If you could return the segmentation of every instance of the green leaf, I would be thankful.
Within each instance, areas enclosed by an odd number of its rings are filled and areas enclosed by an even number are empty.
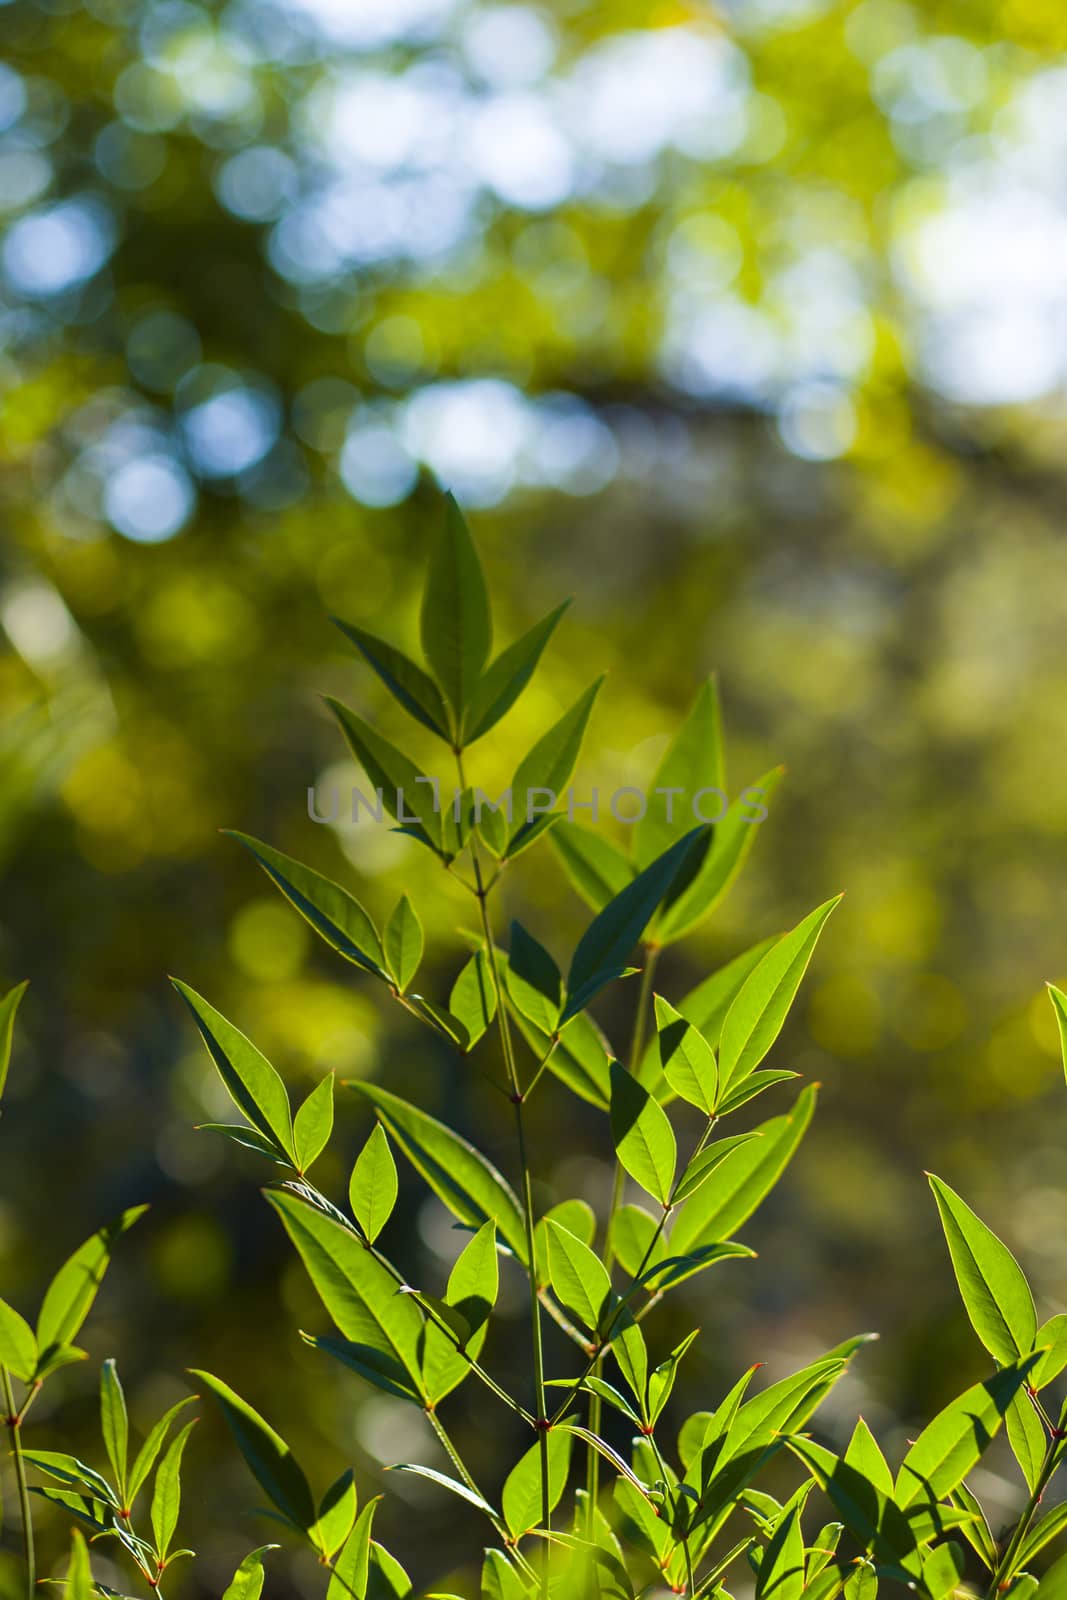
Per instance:
[[[20,1003],[28,987],[27,979],[6,993],[0,1000],[0,1098],[5,1087],[10,1065],[15,1017]]]
[[[414,1592],[410,1578],[401,1564],[385,1547],[372,1539],[370,1549],[367,1600],[403,1600]]]
[[[334,1112],[333,1092],[334,1088],[333,1072],[327,1074],[309,1094],[297,1112],[293,1124],[293,1140],[298,1172],[306,1173],[327,1145],[333,1128]]]
[[[439,852],[442,846],[441,811],[435,803],[438,787],[407,757],[354,712],[331,697],[326,697],[326,702],[335,715],[347,743],[375,791],[380,791],[383,808],[405,828],[415,817],[432,849]]]
[[[115,1360],[109,1357],[102,1365],[100,1380],[101,1428],[106,1451],[114,1473],[119,1495],[124,1505],[128,1504],[126,1485],[128,1454],[128,1417],[125,1399]]]
[[[40,1353],[37,1376],[41,1376],[52,1350],[70,1345],[81,1327],[92,1305],[109,1263],[114,1244],[149,1209],[145,1204],[125,1210],[116,1221],[98,1230],[73,1253],[55,1275],[45,1294],[38,1318],[36,1336]],[[72,1359],[80,1359],[80,1351]]]
[[[648,1406],[650,1421],[655,1423],[661,1414],[671,1394],[680,1362],[698,1334],[698,1330],[693,1330],[671,1353],[669,1357],[650,1372],[648,1380]]]
[[[1052,984],[1047,984],[1049,994],[1054,1010],[1058,1027],[1065,1077],[1067,1077],[1067,994]],[[0,1076],[0,1088],[2,1088],[2,1076]]]
[[[805,1550],[800,1518],[801,1506],[797,1504],[787,1509],[774,1531],[759,1567],[755,1589],[756,1600],[800,1600],[805,1590]]]
[[[632,1279],[664,1258],[667,1252],[666,1241],[661,1229],[659,1239],[653,1244],[660,1220],[641,1206],[628,1203],[619,1207],[612,1216],[609,1231],[609,1244],[613,1256]]]
[[[588,1202],[577,1199],[561,1201],[550,1208],[536,1223],[534,1241],[538,1287],[544,1287],[549,1281],[547,1224],[553,1219],[588,1246],[592,1245],[596,1232],[596,1216]]]
[[[955,1593],[963,1575],[964,1563],[962,1548],[952,1540],[934,1547],[924,1559],[922,1570],[923,1583],[932,1600],[941,1600]]]
[[[112,1488],[98,1472],[76,1457],[67,1453],[60,1452],[25,1450],[24,1457],[29,1464],[69,1487],[86,1489],[92,1497],[113,1508],[118,1509],[118,1500]]]
[[[617,1320],[611,1343],[612,1352],[622,1374],[637,1402],[638,1408],[644,1416],[646,1405],[648,1370],[648,1353],[640,1327],[625,1309]]]
[[[95,1588],[92,1577],[89,1554],[85,1539],[80,1530],[76,1529],[72,1532],[71,1554],[65,1582],[65,1600],[92,1600]]]
[[[372,1242],[377,1238],[394,1209],[398,1194],[398,1180],[396,1167],[385,1131],[380,1123],[376,1123],[353,1168],[349,1188],[349,1194],[353,1215],[366,1237]]]
[[[448,713],[438,687],[424,670],[397,648],[362,628],[331,616],[332,621],[357,649],[398,702],[420,723],[445,740],[449,740],[449,722]]]
[[[290,1168],[294,1163],[272,1140],[250,1126],[210,1123],[196,1124],[196,1131],[210,1131],[221,1135],[238,1146],[270,1159],[273,1163]]]
[[[0,1298],[0,1365],[6,1366],[17,1378],[26,1383],[31,1381],[38,1362],[38,1346],[33,1331],[18,1312]]]
[[[411,1474],[422,1477],[448,1490],[491,1517],[497,1516],[492,1507],[482,1496],[459,1481],[431,1468],[411,1463],[397,1463],[386,1470]]]
[[[549,1278],[554,1292],[563,1305],[576,1314],[590,1330],[596,1331],[611,1300],[611,1284],[607,1270],[594,1252],[575,1235],[550,1217],[546,1222]]]
[[[1029,1567],[1035,1556],[1043,1549],[1067,1527],[1067,1500],[1055,1506],[1033,1525],[1019,1549],[1017,1561],[1017,1570],[1024,1570]],[[1067,1575],[1067,1556],[1060,1559],[1064,1564],[1065,1575]]]
[[[287,1093],[280,1076],[250,1040],[186,984],[172,978],[173,985],[189,1007],[210,1055],[235,1106],[259,1132],[296,1166],[291,1117]]]
[[[714,1114],[718,1089],[718,1074],[714,1052],[699,1031],[658,994],[655,998],[655,1011],[659,1051],[664,1074],[675,1093],[688,1103],[697,1107],[710,1117]]]
[[[924,1500],[939,1500],[952,1492],[972,1469],[1000,1427],[1000,1423],[1037,1358],[1030,1356],[1025,1361],[1006,1367],[981,1384],[976,1385],[948,1404],[923,1430],[906,1455],[897,1475],[895,1499],[902,1508],[910,1505],[921,1495]]]
[[[715,679],[708,679],[700,689],[690,710],[653,778],[645,814],[636,824],[633,831],[633,857],[638,866],[644,868],[693,826],[692,798],[704,788],[726,790],[720,710]],[[672,795],[661,795],[657,791],[665,789],[677,791]]]
[[[506,980],[508,994],[516,1009],[545,1035],[552,1035],[557,1027],[563,1002],[563,987],[561,974],[552,956],[518,921],[512,921]]]
[[[274,1544],[267,1544],[252,1551],[243,1559],[223,1595],[221,1600],[259,1600],[264,1582],[264,1558],[267,1553],[281,1547]]]
[[[1013,1397],[1005,1416],[1005,1426],[1011,1448],[1029,1489],[1032,1493],[1038,1485],[1048,1446],[1046,1432],[1028,1396],[1020,1391]]]
[[[385,927],[383,944],[388,968],[401,993],[405,992],[417,973],[423,955],[424,939],[421,924],[406,894],[398,902]]]
[[[752,820],[753,806],[750,797],[759,789],[763,804],[769,801],[781,778],[783,769],[776,768],[767,773],[752,788],[744,790],[732,803],[724,819],[715,824],[709,848],[689,881],[683,883],[669,901],[655,925],[655,935],[659,943],[666,945],[675,942],[709,916],[729,891],[740,872],[758,836],[761,824]]]
[[[539,1063],[548,1053],[548,1069],[576,1095],[603,1110],[607,1110],[610,1103],[610,1050],[601,1031],[593,1019],[585,1013],[579,1013],[568,1022],[561,1036],[549,1055],[550,1037],[531,1023],[519,1012],[517,1018],[518,1026]]]
[[[380,1497],[371,1501],[364,1507],[334,1564],[327,1590],[326,1600],[367,1600],[372,1523]]]
[[[466,712],[476,692],[491,643],[491,621],[488,595],[480,561],[464,518],[450,493],[445,498],[445,521],[429,562],[421,612],[421,635],[424,654],[453,712],[452,731],[462,730]]]
[[[790,932],[777,942],[750,975],[731,1006],[723,1024],[719,1050],[720,1093],[740,1082],[760,1064],[779,1035],[826,921],[841,899],[839,895],[821,905]]]
[[[720,1165],[734,1150],[760,1136],[757,1131],[725,1138],[708,1146],[692,1158],[679,1181],[673,1197],[673,1204],[679,1205],[697,1191]]]
[[[502,1509],[504,1522],[513,1538],[518,1539],[540,1524],[542,1515],[542,1490],[540,1448],[539,1442],[535,1442],[509,1473],[502,1490]],[[551,1429],[547,1436],[549,1509],[553,1511],[563,1495],[569,1471],[573,1435],[561,1428]]]
[[[599,911],[631,882],[634,876],[634,867],[622,851],[603,835],[568,821],[560,821],[552,832],[551,841],[573,886],[594,911]]]
[[[362,1352],[368,1366],[388,1379],[391,1390],[408,1398],[424,1399],[419,1371],[423,1320],[413,1302],[399,1293],[396,1279],[351,1230],[321,1209],[312,1199],[287,1189],[267,1189],[266,1198],[277,1211],[328,1312],[349,1344]]]
[[[310,1535],[312,1541],[328,1558],[332,1558],[345,1542],[356,1520],[358,1509],[358,1499],[352,1469],[346,1469],[326,1492],[318,1509],[318,1516]]]
[[[193,1402],[194,1396],[190,1395],[173,1405],[152,1427],[134,1460],[127,1486],[127,1505],[132,1506],[140,1489],[148,1477],[159,1455],[171,1425],[184,1408]]]
[[[447,1323],[457,1317],[463,1330],[460,1336],[460,1347],[476,1360],[483,1346],[488,1321],[497,1298],[499,1287],[499,1266],[495,1224],[489,1220],[471,1238],[455,1262],[449,1276],[446,1302],[438,1307]],[[425,1386],[431,1401],[436,1405],[470,1373],[469,1363],[440,1328],[427,1326],[422,1371]]]
[[[355,898],[343,887],[270,846],[236,830],[224,830],[227,836],[238,841],[251,853],[269,877],[306,921],[331,947],[360,968],[385,979],[384,957],[379,936],[372,919]]]
[[[594,703],[603,681],[602,675],[579,698],[574,704],[541,738],[519,765],[510,784],[512,796],[512,822],[509,834],[508,855],[513,855],[516,844],[537,825],[537,811],[546,805],[550,811],[571,778]],[[554,798],[550,805],[543,795],[534,793],[539,790],[548,791]]]
[[[856,1424],[844,1457],[845,1463],[858,1471],[882,1493],[891,1498],[895,1495],[893,1476],[881,1449],[864,1419],[860,1417]]]
[[[485,1551],[482,1569],[480,1590],[481,1600],[527,1600],[528,1590],[517,1573],[500,1550],[490,1548]]]
[[[792,1112],[759,1125],[757,1137],[733,1151],[692,1196],[678,1215],[671,1236],[671,1250],[684,1256],[695,1246],[730,1237],[752,1214],[778,1181],[810,1123],[816,1100],[816,1086],[810,1086],[801,1093]]]
[[[629,1175],[666,1208],[670,1203],[677,1158],[676,1142],[667,1116],[653,1097],[616,1061],[611,1066],[611,1123],[612,1139],[620,1164]]]
[[[1034,1343],[1043,1352],[1031,1375],[1030,1382],[1033,1388],[1039,1391],[1061,1373],[1067,1364],[1067,1315],[1061,1313],[1053,1316],[1039,1328]]]
[[[181,1500],[180,1471],[182,1456],[191,1431],[195,1424],[196,1418],[183,1427],[168,1447],[161,1460],[156,1476],[151,1506],[151,1521],[159,1558],[165,1563],[177,1523]]]
[[[208,1388],[218,1402],[240,1452],[261,1487],[286,1520],[294,1527],[306,1533],[314,1526],[316,1515],[310,1488],[303,1472],[285,1441],[254,1409],[223,1381],[202,1369],[189,1369],[192,1375]]]
[[[484,1035],[496,1014],[497,996],[489,960],[484,947],[471,956],[456,979],[449,997],[449,1011],[461,1025],[467,1037],[466,1050],[470,1050]]]
[[[485,671],[473,693],[465,727],[465,744],[471,744],[488,732],[506,713],[516,701],[529,681],[559,620],[570,604],[569,599],[561,604],[500,653]]]
[[[585,1007],[602,986],[624,968],[626,959],[640,938],[656,909],[708,835],[707,827],[691,831],[642,872],[596,916],[580,940],[573,957],[567,981],[567,1001],[562,1020],[566,1020]]]
[[[409,1005],[436,1031],[464,1052],[470,1047],[470,1041],[465,1027],[459,1019],[417,993],[410,993],[408,997]]]
[[[1012,1253],[952,1189],[931,1173],[930,1179],[965,1310],[983,1346],[1004,1366],[1032,1350],[1038,1330],[1032,1293]]]
[[[516,1195],[498,1171],[470,1143],[443,1124],[380,1086],[355,1081],[350,1087],[370,1101],[389,1133],[434,1192],[461,1222],[479,1227],[492,1216],[504,1241],[524,1266],[528,1262],[522,1212]]]
[[[695,1026],[714,1049],[718,1046],[723,1023],[732,1003],[750,975],[776,943],[776,938],[772,936],[759,942],[710,975],[686,995],[677,1008],[679,1013]]]

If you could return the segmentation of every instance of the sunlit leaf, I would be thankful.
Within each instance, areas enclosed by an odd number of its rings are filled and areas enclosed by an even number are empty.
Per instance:
[[[334,1562],[325,1600],[367,1600],[372,1524],[380,1496],[365,1506]]]
[[[9,1071],[15,1018],[19,1005],[28,986],[28,979],[13,988],[0,998],[0,1097],[2,1097]]]
[[[451,1492],[491,1517],[495,1516],[493,1509],[483,1497],[463,1483],[432,1468],[410,1463],[397,1463],[388,1470],[420,1476]]]
[[[406,893],[401,898],[385,926],[383,937],[383,945],[388,969],[401,993],[405,992],[415,977],[422,959],[424,940],[421,924]]]
[[[714,1052],[699,1031],[658,994],[655,998],[655,1012],[658,1042],[662,1067],[667,1080],[677,1095],[709,1116],[713,1114],[717,1099],[718,1075]]]
[[[588,1246],[553,1219],[546,1222],[549,1278],[554,1292],[563,1305],[576,1314],[590,1330],[597,1330],[611,1295],[610,1279],[604,1265]]]
[[[518,1539],[542,1522],[542,1476],[540,1444],[536,1441],[525,1453],[508,1475],[502,1490],[502,1509],[504,1521],[513,1538]],[[548,1434],[548,1510],[553,1510],[561,1498],[566,1486],[573,1438],[570,1432],[561,1427],[552,1429]]]
[[[149,1209],[142,1205],[128,1209],[113,1223],[98,1230],[73,1253],[55,1275],[44,1296],[37,1323],[36,1336],[40,1354],[37,1376],[41,1375],[50,1354],[56,1349],[69,1346],[81,1327],[92,1305],[109,1263],[113,1247],[120,1237]]]
[[[127,1504],[132,1505],[140,1489],[144,1484],[157,1460],[172,1424],[186,1406],[192,1403],[195,1397],[191,1395],[179,1401],[167,1410],[161,1418],[151,1428],[135,1458],[130,1472],[127,1487]]]
[[[190,987],[176,979],[172,983],[190,1009],[209,1053],[234,1104],[257,1130],[296,1166],[291,1116],[286,1089],[278,1073],[251,1041]]]
[[[115,1476],[119,1497],[127,1505],[126,1477],[128,1454],[128,1418],[125,1397],[114,1358],[110,1358],[102,1362],[100,1384],[101,1429],[106,1451]]]
[[[635,874],[633,864],[605,835],[569,821],[561,821],[553,830],[550,837],[571,882],[578,892],[595,911],[599,911],[631,882]]]
[[[267,1544],[252,1551],[243,1559],[222,1596],[222,1600],[259,1600],[264,1582],[264,1558],[268,1552],[278,1549],[277,1545]]]
[[[350,1179],[349,1194],[353,1215],[366,1236],[373,1243],[393,1212],[398,1193],[398,1175],[387,1136],[381,1123],[376,1123],[355,1164]]]
[[[32,1329],[15,1309],[0,1298],[0,1365],[6,1366],[14,1375],[24,1382],[29,1382],[34,1374],[38,1359],[38,1345]]]
[[[1011,1252],[951,1188],[934,1175],[929,1175],[964,1307],[981,1342],[1000,1364],[1009,1365],[1033,1349],[1038,1328],[1033,1298],[1023,1272]]]
[[[497,1011],[497,996],[489,961],[485,949],[480,949],[471,956],[456,979],[449,997],[449,1011],[463,1027],[467,1038],[466,1049],[470,1049],[484,1036]]]
[[[296,1113],[293,1123],[293,1137],[297,1168],[302,1173],[307,1172],[326,1146],[332,1132],[334,1116],[334,1103],[333,1099],[334,1075],[328,1072],[311,1091]]]
[[[349,1468],[345,1470],[326,1492],[319,1506],[317,1520],[311,1532],[311,1539],[328,1557],[332,1557],[343,1545],[354,1525],[358,1510],[358,1500],[353,1471]]]
[[[620,1164],[629,1175],[665,1207],[669,1204],[676,1166],[677,1150],[674,1135],[665,1113],[653,1097],[616,1061],[611,1066],[611,1123],[612,1139]]]
[[[166,1561],[179,1516],[181,1495],[180,1473],[182,1456],[191,1431],[195,1424],[195,1418],[181,1429],[163,1455],[157,1470],[151,1506],[151,1521],[157,1549],[161,1560]]]

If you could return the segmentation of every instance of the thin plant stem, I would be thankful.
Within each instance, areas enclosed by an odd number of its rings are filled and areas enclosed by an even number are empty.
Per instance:
[[[450,1437],[434,1410],[428,1408],[425,1413],[431,1426],[459,1477],[468,1489],[481,1499],[485,1498]],[[494,1513],[490,1513],[490,1520],[495,1530],[520,1567],[530,1576],[534,1575],[529,1563],[512,1543],[507,1528]]]
[[[1044,1493],[1058,1465],[1064,1451],[1064,1442],[1058,1430],[1054,1430],[1048,1444],[1046,1455],[1034,1487],[993,1576],[988,1591],[988,1600],[995,1600],[1010,1579],[1014,1563],[1040,1504]]]
[[[519,1080],[500,971],[487,902],[488,895],[476,839],[472,834],[469,845],[475,880],[483,935],[497,1002],[497,1022],[514,1111],[521,1180],[521,1194],[529,1276],[534,1388],[541,1475],[541,1507],[543,1528],[547,1534],[551,1531],[551,1507],[541,1305],[537,1283],[532,1185],[524,1115],[524,1097]],[[546,1542],[540,1568],[541,1595],[547,1600],[549,1580],[549,1550]],[[461,790],[466,791],[467,786],[461,748],[455,747],[457,774]]]
[[[33,1600],[36,1588],[36,1571],[34,1537],[30,1499],[21,1439],[21,1416],[16,1410],[10,1374],[6,1366],[0,1366],[0,1382],[2,1389],[6,1421],[11,1441],[22,1525],[23,1542],[26,1571],[26,1589],[28,1600]]]
[[[646,959],[642,973],[630,1047],[629,1071],[636,1076],[641,1061],[651,1002],[653,980],[659,952],[659,946],[649,944],[646,948]],[[624,1169],[616,1156],[611,1199],[605,1231],[605,1259],[610,1275],[613,1266],[612,1225],[622,1200],[625,1181]],[[597,1451],[590,1447],[587,1454],[586,1482],[588,1527],[591,1535],[599,1488],[600,1457]],[[599,1435],[602,1423],[602,1398],[594,1393],[589,1400],[588,1420],[590,1431]],[[592,1368],[599,1375],[604,1360],[601,1353],[595,1357]]]

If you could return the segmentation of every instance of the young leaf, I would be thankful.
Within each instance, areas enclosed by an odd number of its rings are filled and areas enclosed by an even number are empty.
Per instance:
[[[126,1481],[128,1454],[128,1417],[124,1394],[114,1358],[109,1358],[102,1364],[100,1382],[101,1427],[106,1451],[114,1473],[120,1499],[124,1506],[128,1504]]]
[[[445,521],[429,562],[421,612],[421,635],[424,654],[453,712],[452,732],[462,729],[466,711],[476,690],[491,644],[491,621],[488,595],[480,561],[465,521],[452,495],[445,498]]]
[[[889,1497],[894,1496],[894,1483],[892,1473],[882,1451],[862,1415],[857,1421],[844,1457],[845,1463],[858,1471],[882,1493]]]
[[[100,1229],[81,1245],[57,1272],[47,1290],[39,1313],[36,1334],[40,1355],[36,1376],[41,1376],[51,1353],[71,1344],[88,1314],[107,1268],[114,1244],[149,1209],[143,1205],[127,1209],[115,1222]],[[72,1359],[80,1359],[80,1351]]]
[[[1047,985],[1057,1022],[1065,1075],[1067,1077],[1067,994],[1052,984]],[[0,1077],[0,1088],[2,1088],[2,1077]]]
[[[415,976],[422,958],[424,941],[421,924],[406,894],[401,898],[385,926],[383,942],[388,969],[401,993],[405,992]]]
[[[148,1477],[159,1455],[171,1425],[184,1408],[193,1402],[194,1396],[190,1395],[173,1405],[152,1427],[134,1460],[126,1487],[127,1507],[132,1506],[140,1489]]]
[[[34,1374],[38,1360],[38,1346],[33,1331],[18,1312],[0,1298],[0,1365],[5,1366],[23,1382],[30,1382]]]
[[[1053,1316],[1039,1328],[1034,1342],[1036,1348],[1043,1352],[1030,1377],[1030,1383],[1035,1390],[1042,1389],[1062,1372],[1067,1363],[1067,1315],[1061,1313]]]
[[[542,1494],[540,1444],[536,1441],[520,1459],[505,1481],[502,1492],[502,1511],[505,1524],[514,1539],[519,1539],[540,1523],[542,1512]],[[548,1508],[553,1511],[563,1495],[569,1470],[572,1441],[572,1435],[561,1427],[552,1429],[548,1434]]]
[[[597,1331],[611,1296],[610,1278],[603,1264],[588,1246],[553,1219],[546,1221],[549,1277],[554,1292],[563,1305],[575,1313],[590,1330]]]
[[[181,1494],[180,1477],[181,1460],[190,1433],[195,1424],[195,1419],[185,1425],[168,1447],[160,1462],[156,1477],[151,1507],[151,1521],[159,1560],[166,1562],[179,1515]]]
[[[692,798],[704,789],[725,790],[725,779],[720,710],[715,679],[708,679],[703,685],[655,775],[644,816],[636,824],[633,831],[633,857],[639,868],[645,867],[687,831],[695,820],[691,806]]]
[[[1019,1392],[1013,1397],[1005,1416],[1005,1426],[1012,1452],[1022,1472],[1028,1488],[1032,1493],[1037,1489],[1048,1446],[1046,1431],[1026,1393]]]
[[[547,791],[557,799],[570,781],[594,703],[603,681],[603,677],[597,679],[537,743],[520,764],[511,780],[512,816],[508,854],[513,855],[518,844],[537,824],[536,813],[544,801],[544,796],[534,791]]]
[[[363,1082],[352,1082],[351,1087],[370,1101],[390,1135],[437,1195],[461,1222],[477,1226],[494,1217],[503,1240],[523,1264],[528,1264],[522,1212],[517,1197],[498,1171],[467,1141],[440,1122],[381,1087]]]
[[[388,1220],[394,1208],[398,1193],[398,1180],[396,1167],[385,1131],[380,1123],[376,1123],[355,1164],[350,1181],[349,1194],[353,1215],[366,1237],[373,1243]]]
[[[497,995],[488,958],[483,948],[476,951],[467,961],[456,980],[449,997],[449,1011],[463,1027],[467,1038],[466,1050],[470,1050],[484,1035],[494,1018],[497,1007]]]
[[[968,1316],[983,1346],[1003,1365],[1009,1365],[1032,1350],[1038,1329],[1032,1293],[1012,1253],[951,1188],[931,1173],[929,1181],[935,1197],[963,1303]]]
[[[291,1116],[287,1094],[280,1076],[248,1038],[183,982],[173,979],[174,986],[189,1007],[209,1053],[234,1104],[255,1128],[288,1159],[294,1167],[298,1165],[294,1149]]]
[[[92,1578],[89,1554],[85,1539],[80,1530],[76,1529],[72,1533],[71,1554],[65,1582],[65,1600],[92,1600],[96,1589]]]
[[[405,828],[415,817],[432,849],[439,852],[442,846],[441,812],[435,801],[438,791],[436,783],[427,778],[413,762],[355,713],[328,696],[326,702],[336,717],[346,741],[375,791],[380,791],[383,808]]]
[[[678,1150],[671,1126],[661,1107],[633,1077],[616,1061],[611,1066],[611,1124],[612,1138],[620,1164],[629,1175],[666,1208],[670,1203]]]
[[[473,694],[465,726],[465,744],[471,744],[488,732],[506,713],[516,701],[529,681],[560,618],[570,604],[569,600],[564,602],[499,654],[482,676]]]
[[[776,1184],[810,1124],[816,1098],[816,1086],[809,1086],[800,1094],[792,1113],[763,1123],[757,1131],[760,1135],[731,1152],[679,1212],[671,1236],[671,1250],[683,1256],[697,1246],[729,1238],[750,1216]]]
[[[368,1380],[407,1399],[424,1399],[419,1373],[423,1318],[408,1296],[398,1294],[395,1278],[350,1229],[326,1213],[310,1199],[288,1189],[270,1189],[265,1196],[278,1213],[311,1278],[321,1300],[351,1348],[351,1353],[364,1363]]]
[[[675,1380],[680,1362],[697,1336],[698,1330],[694,1330],[673,1350],[668,1358],[657,1366],[648,1376],[648,1406],[650,1422],[655,1423],[661,1414],[670,1396]]]
[[[573,886],[592,908],[598,912],[630,883],[634,876],[634,869],[628,858],[607,837],[569,821],[562,821],[551,831],[551,841]]]
[[[675,1093],[688,1103],[697,1107],[710,1117],[714,1114],[718,1089],[718,1074],[714,1052],[699,1031],[658,994],[655,998],[655,1011],[659,1051],[664,1074]]]
[[[306,1534],[316,1522],[314,1503],[306,1477],[286,1443],[254,1409],[223,1381],[201,1369],[190,1369],[192,1375],[207,1387],[218,1402],[239,1449],[251,1471],[268,1497],[290,1525]]]
[[[357,649],[398,702],[420,723],[445,740],[449,739],[448,714],[439,689],[427,673],[400,650],[362,628],[332,617],[332,621]]]
[[[773,947],[750,975],[731,1007],[723,1024],[719,1050],[720,1092],[738,1083],[758,1066],[772,1046],[781,1030],[826,921],[842,897],[838,896],[821,905]]]
[[[20,1003],[28,985],[27,979],[5,994],[0,1000],[0,1097],[2,1097],[8,1074],[10,1064],[15,1017]]]
[[[340,1553],[335,1560],[327,1589],[326,1600],[366,1600],[368,1593],[369,1567],[372,1523],[380,1497],[369,1502],[360,1514]]]
[[[259,1600],[264,1582],[264,1558],[267,1553],[280,1547],[273,1544],[267,1544],[252,1551],[243,1559],[223,1595],[221,1600]]]
[[[347,1468],[326,1492],[319,1507],[317,1520],[310,1536],[312,1541],[328,1559],[333,1557],[345,1542],[354,1525],[358,1510],[358,1499],[352,1470]]]
[[[224,830],[228,837],[235,839],[249,851],[281,892],[319,935],[333,948],[360,968],[385,979],[384,958],[378,933],[370,916],[346,889],[274,848],[236,830]]]
[[[332,1131],[334,1115],[333,1091],[334,1077],[332,1072],[327,1074],[308,1095],[296,1114],[293,1124],[293,1138],[298,1172],[307,1172],[326,1146]]]
[[[624,968],[626,960],[660,903],[706,838],[708,830],[703,827],[692,830],[643,871],[595,917],[576,947],[567,982],[567,1001],[562,1017],[564,1022],[585,1007],[602,986]]]

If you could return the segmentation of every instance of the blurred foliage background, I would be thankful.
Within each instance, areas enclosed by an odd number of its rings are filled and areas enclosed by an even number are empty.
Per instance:
[[[780,759],[789,770],[750,867],[720,916],[662,965],[659,986],[675,998],[719,961],[847,889],[776,1060],[824,1083],[818,1120],[780,1192],[743,1232],[761,1259],[699,1280],[687,1307],[708,1333],[701,1404],[752,1359],[780,1368],[867,1326],[883,1332],[840,1395],[893,1442],[983,1366],[955,1301],[922,1168],[936,1167],[1019,1249],[1051,1312],[1067,1308],[1063,1084],[1042,979],[1064,977],[1067,692],[1064,534],[1067,12],[1052,0],[668,0],[490,4],[450,0],[11,0],[0,6],[0,351],[3,547],[0,553],[0,978],[31,977],[0,1136],[2,1293],[27,1309],[61,1256],[122,1205],[150,1199],[152,1214],[124,1244],[87,1339],[94,1360],[117,1353],[139,1418],[180,1392],[186,1363],[215,1369],[285,1429],[324,1485],[350,1460],[369,1495],[389,1460],[434,1457],[419,1417],[324,1366],[296,1336],[322,1314],[256,1191],[262,1168],[192,1127],[218,1110],[218,1091],[165,975],[186,978],[251,1034],[298,1092],[327,1070],[378,1076],[459,1118],[510,1172],[509,1129],[473,1074],[320,947],[218,828],[237,825],[350,882],[377,914],[408,886],[432,935],[434,981],[444,993],[462,962],[466,904],[412,844],[373,826],[316,826],[306,792],[356,780],[318,697],[332,691],[399,733],[396,714],[326,620],[331,611],[411,645],[421,562],[449,485],[471,513],[506,638],[573,594],[541,678],[481,755],[480,778],[498,779],[594,674],[610,669],[579,772],[579,788],[644,782],[704,674],[719,672],[736,787]],[[207,1595],[256,1535],[253,1486],[212,1414],[191,1451],[188,1539],[206,1553],[186,1592]],[[477,1536],[476,1518],[412,1478],[390,1481],[381,1535],[422,1576],[442,1573]],[[604,1187],[605,1130],[551,1085],[533,1119],[546,1195]],[[509,902],[566,957],[587,916],[548,849],[515,867]],[[457,1240],[410,1174],[390,1243],[413,1275],[432,1277]],[[63,1416],[93,1449],[95,1367],[56,1381]],[[346,1108],[330,1176],[340,1194],[366,1124]],[[476,1464],[496,1443],[461,1393],[454,1424]],[[283,1556],[268,1593],[319,1594],[319,1573]],[[600,1013],[621,1048],[635,994],[619,985]],[[1006,1515],[1017,1492],[991,1461],[983,1487]],[[493,1360],[525,1365],[520,1335]]]

